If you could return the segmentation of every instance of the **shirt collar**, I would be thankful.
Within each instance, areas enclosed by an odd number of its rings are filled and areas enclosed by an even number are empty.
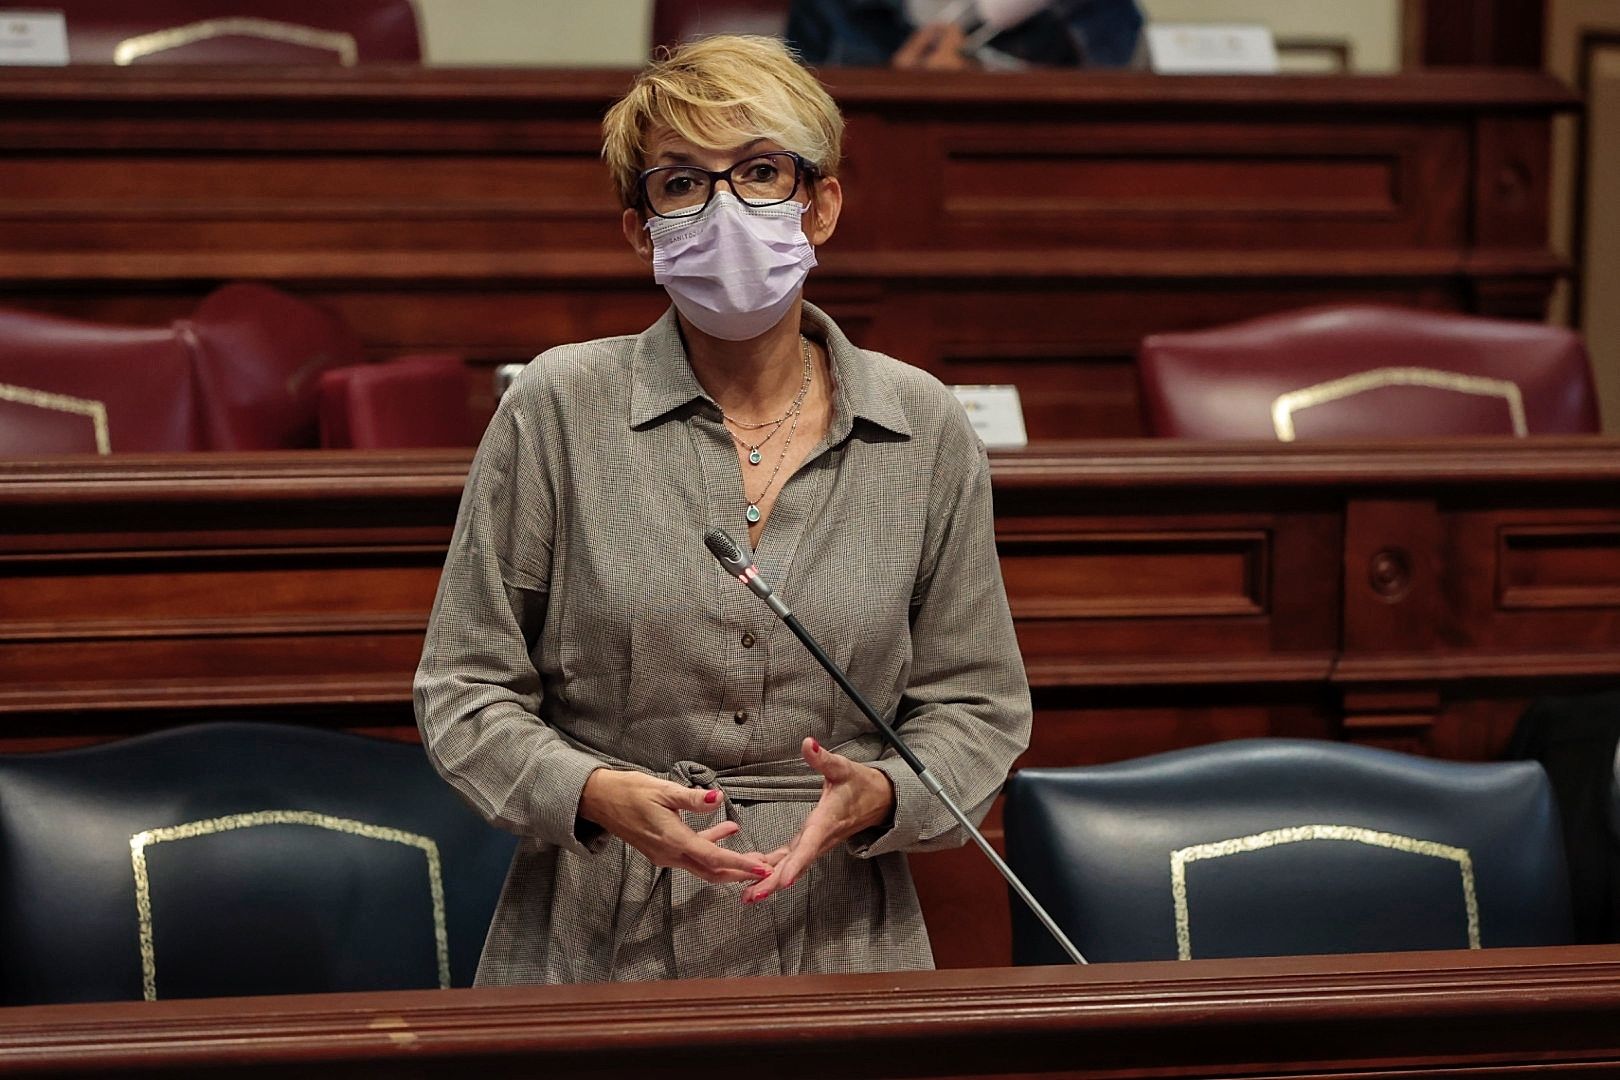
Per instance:
[[[802,304],[802,332],[827,346],[837,387],[828,442],[835,444],[852,432],[855,420],[863,420],[907,438],[912,431],[896,390],[879,366],[848,340],[829,316],[809,303]],[[645,426],[698,399],[713,404],[690,369],[679,330],[673,306],[635,340],[632,363],[632,385],[629,422],[634,429]]]

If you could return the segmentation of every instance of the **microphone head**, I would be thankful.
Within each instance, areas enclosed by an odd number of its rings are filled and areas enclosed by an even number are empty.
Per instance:
[[[752,564],[750,556],[725,530],[715,527],[707,530],[704,536],[704,543],[717,560],[733,575],[742,575]]]

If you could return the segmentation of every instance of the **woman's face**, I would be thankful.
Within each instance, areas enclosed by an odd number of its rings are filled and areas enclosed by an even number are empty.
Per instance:
[[[644,169],[673,165],[686,165],[713,172],[728,170],[735,164],[761,154],[786,149],[771,139],[758,139],[722,150],[699,147],[666,128],[659,127],[650,132],[648,155],[643,164]],[[802,228],[811,245],[819,246],[833,235],[841,209],[842,201],[841,188],[836,178],[818,177],[800,185],[794,200],[809,207],[802,220]],[[641,259],[650,265],[653,253],[651,240],[645,228],[645,211],[640,208],[628,208],[622,214],[622,227],[626,240]]]

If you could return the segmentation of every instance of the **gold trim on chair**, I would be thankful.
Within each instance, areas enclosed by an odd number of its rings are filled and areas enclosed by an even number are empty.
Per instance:
[[[1386,367],[1363,372],[1285,393],[1275,399],[1271,408],[1274,430],[1280,442],[1296,441],[1293,414],[1301,410],[1349,397],[1371,390],[1394,386],[1417,386],[1501,399],[1507,402],[1514,434],[1521,437],[1528,434],[1522,395],[1517,385],[1509,381],[1418,367]]]
[[[258,17],[228,17],[205,20],[131,37],[120,42],[114,52],[114,64],[127,66],[144,57],[225,36],[245,36],[335,52],[343,66],[355,66],[359,60],[356,38],[347,32],[327,30]]]
[[[1189,906],[1186,879],[1186,865],[1192,862],[1228,856],[1311,840],[1345,841],[1457,862],[1460,872],[1466,912],[1469,949],[1481,949],[1480,925],[1474,873],[1468,849],[1359,827],[1340,825],[1304,825],[1264,832],[1234,839],[1196,845],[1174,850],[1170,858],[1178,958],[1185,961],[1192,958]]]
[[[450,987],[449,949],[440,856],[436,843],[431,837],[310,811],[288,810],[264,810],[190,822],[136,833],[129,838],[135,883],[144,999],[156,1000],[156,968],[151,891],[145,850],[156,843],[206,836],[233,830],[268,825],[305,825],[359,837],[402,844],[420,849],[426,859],[433,914],[438,981],[441,989]]]
[[[0,383],[0,400],[57,412],[62,412],[86,417],[91,421],[98,454],[107,455],[111,452],[109,428],[106,406],[102,401],[48,392],[20,386]]]

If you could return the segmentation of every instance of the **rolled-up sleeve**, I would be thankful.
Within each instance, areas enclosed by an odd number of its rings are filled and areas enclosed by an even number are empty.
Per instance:
[[[989,468],[985,450],[963,416],[951,416],[941,441],[930,499],[929,539],[912,607],[912,670],[897,713],[896,728],[944,788],[975,824],[985,816],[1017,756],[1028,744],[1031,722],[1029,690],[1002,581],[996,548]],[[855,853],[868,858],[893,851],[921,851],[961,845],[968,835],[891,748],[873,765],[886,773],[896,792],[892,827],[866,844],[854,844]]]
[[[516,384],[494,416],[470,469],[414,683],[414,705],[421,738],[434,767],[489,822],[520,835],[581,852],[587,850],[576,835],[577,806],[585,781],[603,762],[568,743],[541,720],[542,685],[532,655],[546,616],[557,502],[532,420],[523,415]]]

